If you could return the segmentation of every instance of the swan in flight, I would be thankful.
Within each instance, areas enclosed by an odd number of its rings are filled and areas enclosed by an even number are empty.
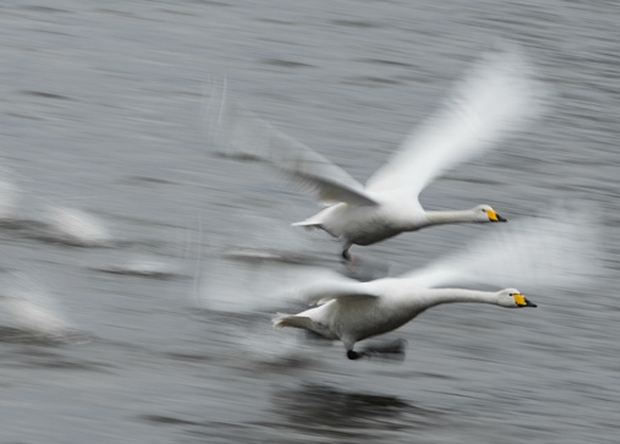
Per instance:
[[[337,238],[342,244],[342,256],[350,260],[349,249],[353,244],[370,245],[401,233],[441,224],[469,222],[502,222],[507,221],[488,205],[479,205],[471,209],[456,211],[426,211],[421,205],[417,196],[433,180],[495,144],[526,121],[539,114],[546,94],[543,85],[535,79],[530,67],[517,50],[488,53],[455,88],[445,109],[407,137],[388,162],[370,177],[365,187],[342,169],[308,147],[280,132],[242,107],[225,99],[225,87],[219,91],[219,106],[211,106],[209,129],[214,142],[230,156],[266,162],[281,169],[298,183],[313,190],[328,208],[294,225],[309,228],[320,228]]]
[[[388,277],[366,282],[359,282],[333,272],[298,279],[298,283],[287,290],[287,294],[296,294],[308,303],[318,305],[295,315],[279,314],[273,318],[274,328],[293,327],[305,329],[344,343],[349,359],[355,359],[364,356],[363,352],[356,351],[352,348],[357,341],[391,331],[405,324],[427,309],[443,303],[458,302],[476,302],[492,304],[508,308],[535,307],[520,291],[510,287],[499,291],[478,291],[455,288],[461,286],[474,287],[478,285],[501,287],[509,287],[511,282],[518,282],[521,289],[547,292],[550,304],[561,303],[567,290],[588,292],[599,279],[606,278],[602,242],[607,237],[598,222],[601,212],[595,207],[577,207],[546,209],[544,218],[535,217],[518,220],[509,227],[495,232],[422,267],[396,277]]]
[[[291,327],[306,329],[329,339],[342,341],[344,345],[349,359],[359,359],[368,353],[352,350],[356,342],[397,329],[428,309],[444,303],[473,302],[492,304],[507,308],[537,307],[519,291],[513,288],[508,288],[495,292],[452,288],[432,289],[419,287],[405,278],[385,278],[365,283],[355,282],[342,282],[329,288],[319,286],[315,292],[310,292],[308,300],[319,305],[295,315],[278,314],[273,319],[274,328]]]

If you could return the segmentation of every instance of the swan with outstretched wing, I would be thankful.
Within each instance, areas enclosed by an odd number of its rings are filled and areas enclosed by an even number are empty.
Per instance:
[[[598,218],[591,212],[558,210],[550,212],[553,217],[547,219],[535,218],[514,223],[510,230],[487,237],[428,265],[398,277],[388,277],[363,283],[335,274],[319,276],[300,285],[295,289],[296,294],[314,307],[296,314],[277,314],[273,319],[274,328],[291,327],[309,330],[330,339],[343,341],[349,360],[384,352],[403,354],[403,343],[399,342],[384,349],[370,348],[360,351],[353,350],[356,342],[392,331],[404,325],[426,310],[444,303],[473,302],[496,305],[507,308],[536,307],[521,292],[509,286],[511,282],[519,282],[519,286],[530,290],[556,292],[563,295],[568,291],[588,287],[602,274],[600,231],[592,222]],[[498,291],[484,291],[445,286],[478,285],[507,287]]]
[[[329,206],[322,211],[293,225],[324,230],[341,241],[343,258],[350,259],[348,251],[353,244],[370,245],[401,233],[442,224],[473,222],[481,223],[506,221],[489,205],[479,205],[471,209],[454,211],[426,211],[419,202],[418,196],[431,181],[498,143],[506,136],[540,113],[546,95],[544,86],[535,79],[531,67],[517,50],[488,53],[455,88],[445,108],[421,127],[408,136],[388,162],[369,178],[365,187],[342,169],[308,147],[282,133],[225,97],[225,88],[214,96],[210,116],[211,133],[220,147],[232,150],[231,154],[269,163],[283,170],[299,183],[314,190],[321,201]]]

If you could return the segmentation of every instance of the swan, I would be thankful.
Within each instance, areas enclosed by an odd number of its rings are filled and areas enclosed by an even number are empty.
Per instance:
[[[345,347],[348,359],[354,360],[369,355],[369,352],[353,350],[356,342],[397,329],[431,307],[446,303],[473,302],[492,304],[507,308],[537,307],[515,288],[506,288],[496,292],[471,290],[458,288],[421,288],[406,279],[392,278],[385,278],[365,283],[353,282],[342,282],[329,288],[319,287],[309,294],[308,300],[319,305],[295,315],[277,313],[272,320],[274,328],[292,327],[305,329],[329,339],[342,341]]]
[[[389,265],[377,260],[359,259],[354,275],[359,280],[371,281],[387,276],[392,269],[392,277],[407,278],[407,284],[412,288],[461,288],[498,289],[515,286],[526,295],[545,294],[545,303],[560,306],[565,303],[566,294],[588,294],[603,281],[609,278],[604,241],[612,237],[602,224],[604,211],[593,204],[573,201],[568,205],[540,205],[540,214],[517,218],[495,230],[487,231],[459,246],[444,244],[443,253],[408,270],[402,263]],[[302,262],[287,259],[288,252],[278,256],[273,250],[257,251],[236,249],[232,254],[222,254],[214,250],[207,254],[208,259],[197,277],[194,303],[210,310],[239,313],[270,313],[281,311],[292,303],[306,303],[306,296],[312,287],[312,294],[329,293],[344,283],[354,283],[357,290],[359,282],[347,280],[341,273],[351,273],[351,266],[340,270],[325,267],[324,260]],[[250,232],[261,233],[262,226],[253,225],[247,228]]]
[[[527,120],[536,117],[541,111],[546,92],[542,84],[535,79],[529,65],[516,48],[487,54],[456,87],[445,109],[407,137],[389,161],[371,176],[364,186],[343,170],[310,148],[280,132],[245,109],[225,99],[225,87],[220,92],[219,107],[210,106],[209,116],[212,142],[224,149],[223,155],[266,162],[281,169],[298,183],[314,191],[327,208],[311,217],[291,225],[321,229],[341,241],[343,258],[350,260],[349,249],[352,245],[369,245],[402,233],[436,225],[469,222],[482,223],[507,221],[488,205],[479,205],[471,209],[455,211],[425,211],[417,197],[430,182],[449,170],[486,150]]]

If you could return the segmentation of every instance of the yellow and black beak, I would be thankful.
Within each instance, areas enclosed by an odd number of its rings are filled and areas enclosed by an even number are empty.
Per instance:
[[[488,210],[487,213],[488,216],[490,221],[495,222],[507,222],[507,219],[504,218],[492,210]]]
[[[522,294],[514,294],[513,296],[517,305],[520,307],[537,307],[537,305],[531,302]]]

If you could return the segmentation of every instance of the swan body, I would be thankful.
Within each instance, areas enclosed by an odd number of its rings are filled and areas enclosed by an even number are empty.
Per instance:
[[[415,231],[425,227],[436,225],[471,222],[483,223],[488,222],[505,222],[506,220],[495,212],[489,205],[479,205],[469,210],[453,211],[425,211],[417,201],[403,202],[388,201],[375,207],[361,206],[356,206],[345,203],[340,203],[330,206],[314,216],[304,221],[292,224],[296,226],[301,226],[309,228],[319,228],[340,239],[343,245],[343,257],[348,258],[348,250],[352,244],[366,246],[386,239],[403,232]]]
[[[343,341],[349,359],[358,359],[364,354],[353,350],[354,344],[358,341],[389,332],[402,326],[429,308],[445,303],[468,302],[486,303],[508,308],[537,307],[514,288],[507,288],[496,292],[482,291],[454,288],[435,289],[417,287],[405,278],[384,278],[372,282],[358,283],[352,281],[339,283],[329,288],[319,286],[308,292],[310,302],[317,302],[317,306],[295,315],[278,314],[273,319],[274,328],[291,327],[306,329],[330,339]]]
[[[418,196],[432,181],[455,167],[495,145],[526,121],[537,116],[541,110],[547,91],[534,77],[528,64],[518,52],[511,50],[489,54],[457,85],[445,109],[407,137],[386,164],[373,174],[364,185],[317,152],[282,133],[241,107],[232,104],[225,106],[223,90],[219,108],[211,116],[212,135],[217,136],[216,144],[236,149],[232,154],[242,158],[263,161],[279,168],[300,184],[314,191],[327,208],[303,221],[292,224],[296,226],[322,229],[339,239],[343,246],[343,257],[348,258],[348,249],[352,244],[369,245],[404,232],[442,224],[472,222],[499,222],[506,221],[487,205],[464,211],[426,211],[419,202]]]

